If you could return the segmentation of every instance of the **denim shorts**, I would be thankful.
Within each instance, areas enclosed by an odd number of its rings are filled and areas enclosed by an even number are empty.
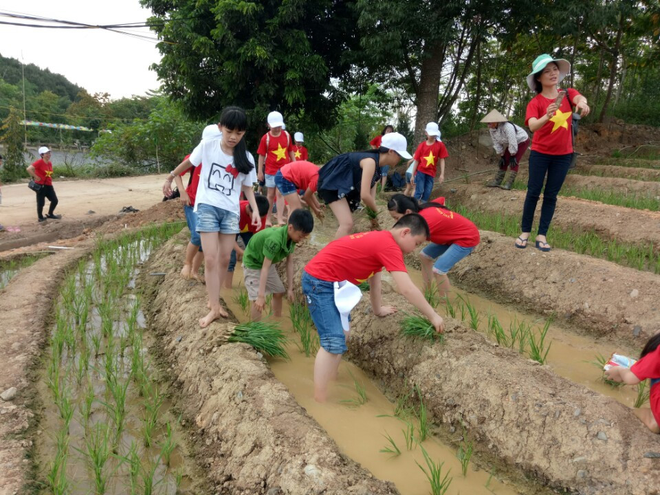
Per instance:
[[[197,214],[192,206],[184,205],[184,211],[187,224],[190,231],[190,243],[196,246],[201,248],[201,241],[199,233],[197,231]]]
[[[390,167],[390,166],[386,165],[388,166],[382,166],[380,167],[381,171],[381,175],[382,177],[386,177],[389,171]]]
[[[268,188],[275,188],[276,186],[275,175],[271,175],[265,174],[265,186]]]
[[[446,274],[458,262],[469,255],[474,249],[474,247],[462,247],[456,244],[446,245],[442,245],[433,243],[429,243],[422,251],[421,254],[427,258],[436,260],[433,267],[433,272],[442,275]]]
[[[412,173],[410,172],[406,172],[405,180],[406,184],[410,184],[411,183]]]
[[[283,177],[280,169],[274,177],[275,184],[281,195],[284,196],[295,193],[297,193],[297,186],[287,179]]]
[[[341,355],[347,351],[346,341],[341,321],[340,314],[334,302],[334,283],[320,280],[303,271],[302,280],[302,291],[305,296],[310,314],[319,335],[321,347],[329,353]]]
[[[197,207],[197,233],[208,233],[217,232],[223,234],[237,234],[240,232],[239,225],[239,214],[206,204],[199,204]]]

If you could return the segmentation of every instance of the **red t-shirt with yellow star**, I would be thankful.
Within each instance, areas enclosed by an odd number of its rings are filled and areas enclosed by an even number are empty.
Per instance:
[[[403,272],[407,271],[401,250],[390,231],[371,231],[349,235],[333,241],[324,247],[308,263],[305,267],[305,271],[315,278],[329,282],[335,282],[348,281],[357,285],[367,280],[384,268],[390,272],[398,271]]]
[[[462,247],[469,248],[477,246],[480,241],[480,237],[478,229],[475,224],[466,218],[450,210],[443,208],[434,208],[430,207],[419,210],[419,214],[428,222],[430,233],[430,241],[435,244],[446,245],[455,244]]]
[[[39,178],[38,184],[52,186],[52,175],[53,173],[52,162],[46,162],[42,159],[38,159],[40,160],[35,161],[32,165],[35,170],[35,173]]]
[[[291,138],[285,131],[282,131],[279,136],[275,137],[269,132],[262,137],[257,153],[265,157],[265,174],[270,175],[275,175],[280,168],[291,161],[289,153],[293,148]],[[268,150],[267,148],[267,142],[268,140]],[[269,133],[270,137],[268,138]]]
[[[563,99],[559,109],[556,111],[554,116],[542,127],[533,133],[531,150],[550,155],[565,155],[573,152],[572,139],[572,116],[571,103],[580,93],[573,88],[569,88],[567,96]],[[550,99],[538,94],[529,103],[526,110],[525,125],[528,126],[528,122],[530,118],[541,119],[547,112],[547,107],[554,102],[554,99]]]
[[[299,146],[294,144],[292,147],[296,161],[307,161],[308,159],[308,152],[307,148],[303,146]]]
[[[418,164],[417,167],[417,171],[430,176],[435,177],[436,173],[438,160],[443,159],[448,157],[448,153],[444,144],[440,141],[436,140],[432,145],[428,145],[427,141],[423,141],[418,147],[413,157]]]
[[[243,200],[239,202],[240,215],[239,224],[240,233],[252,232],[253,234],[259,231],[264,229],[267,218],[267,216],[261,217],[261,224],[257,227],[253,226],[251,222],[251,216],[247,212],[247,206],[249,206],[249,201]]]
[[[299,189],[305,190],[310,189],[314,192],[316,192],[318,187],[319,167],[311,162],[305,161],[294,161],[282,167],[281,172],[283,177],[294,184]]]

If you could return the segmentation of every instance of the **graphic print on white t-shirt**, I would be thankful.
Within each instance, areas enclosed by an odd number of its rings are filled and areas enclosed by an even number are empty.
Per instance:
[[[235,180],[238,176],[239,172],[230,164],[226,166],[223,166],[216,163],[212,163],[208,179],[208,189],[218,191],[227,196],[230,196],[235,184]]]

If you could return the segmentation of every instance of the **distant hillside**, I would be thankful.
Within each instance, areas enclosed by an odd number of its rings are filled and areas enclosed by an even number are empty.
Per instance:
[[[47,90],[53,92],[58,96],[66,98],[73,103],[78,93],[82,88],[72,83],[65,77],[59,74],[55,74],[46,69],[42,69],[33,64],[29,64],[25,66],[25,79],[33,85],[37,94]],[[21,62],[16,59],[3,57],[0,53],[0,78],[6,82],[20,87],[22,83],[22,77]]]

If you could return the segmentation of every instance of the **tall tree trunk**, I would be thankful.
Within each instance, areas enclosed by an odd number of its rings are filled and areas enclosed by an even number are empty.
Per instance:
[[[627,66],[626,61],[624,56],[622,54],[621,73],[620,78],[615,97],[614,105],[617,106],[621,97],[626,78],[627,72]]]
[[[437,41],[425,54],[424,58],[421,65],[420,76],[420,80],[416,97],[416,108],[417,110],[415,123],[414,142],[411,147],[413,148],[424,139],[424,130],[427,123],[437,119],[437,108],[441,74],[443,63],[443,44]]]
[[[480,42],[477,48],[477,62],[476,93],[474,99],[474,105],[471,119],[470,128],[470,132],[474,129],[481,99],[482,89],[482,83],[481,79],[482,73],[481,48]]]
[[[598,68],[596,78],[596,85],[594,97],[594,109],[598,105],[600,97],[601,83],[602,72],[604,63],[604,55],[605,53],[603,48],[601,46],[600,52],[600,56]]]
[[[620,20],[615,45],[612,51],[612,62],[610,68],[610,74],[607,94],[598,121],[599,123],[603,123],[606,115],[613,91],[614,83],[616,79],[619,55],[624,22],[623,21],[623,14],[620,14]]]

